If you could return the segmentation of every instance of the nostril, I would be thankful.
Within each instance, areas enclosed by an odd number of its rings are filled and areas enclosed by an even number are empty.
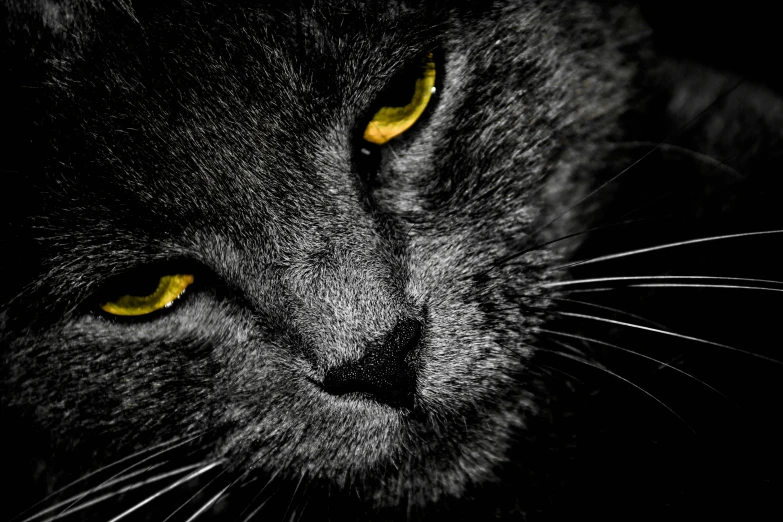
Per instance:
[[[407,357],[421,342],[422,325],[416,320],[403,320],[398,323],[390,334],[378,345],[370,347],[361,359],[329,370],[324,380],[324,388],[329,394],[338,395],[355,392],[367,393],[380,402],[397,407],[412,407],[416,381],[415,372]]]
[[[383,348],[389,350],[392,355],[402,358],[417,347],[420,341],[422,326],[417,320],[409,320],[400,321],[383,344]]]

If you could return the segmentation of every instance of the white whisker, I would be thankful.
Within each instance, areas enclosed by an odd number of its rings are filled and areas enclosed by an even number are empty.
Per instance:
[[[669,330],[669,328],[664,325],[647,318],[619,309],[584,301],[566,298],[552,297],[548,299],[555,301],[566,302],[579,304],[590,307],[617,313],[617,314],[632,318],[642,321],[659,328],[663,330]]]
[[[180,511],[188,504],[197,497],[224,474],[227,470],[223,470],[215,477],[197,491],[164,519],[162,522],[166,522],[176,515]]]
[[[646,283],[642,284],[637,284],[625,285],[620,288],[689,288],[712,289],[729,289],[752,290],[775,292],[783,292],[783,289],[779,289],[764,287],[760,287],[744,285],[713,285],[709,284],[661,283]]]
[[[578,207],[611,184],[617,180],[669,142],[671,138],[676,136],[684,131],[691,125],[698,120],[706,113],[720,100],[727,96],[741,85],[744,82],[741,80],[736,82],[730,87],[721,93],[711,102],[688,121],[677,131],[672,133],[662,141],[658,143],[636,160],[586,195],[562,212],[557,215],[533,233],[532,236],[535,237],[547,228]]]
[[[651,332],[660,334],[680,339],[722,348],[726,350],[732,351],[771,362],[776,364],[783,365],[783,361],[778,360],[734,347],[716,342],[672,332],[649,327],[590,315],[567,312],[558,312],[560,315],[608,323]]]
[[[694,380],[704,386],[721,396],[729,402],[734,403],[731,399],[721,392],[701,379],[698,378],[687,372],[665,362],[633,350],[603,341],[585,336],[539,328],[538,331],[550,334],[562,336],[597,344],[622,351],[649,360],[674,371],[689,378]]]
[[[287,515],[299,490],[300,487],[305,476],[305,472],[302,472],[299,481],[298,481],[291,498],[285,512],[284,511],[283,519]]]
[[[545,350],[549,353],[558,355],[592,367],[608,374],[628,384],[649,397],[671,413],[685,425],[689,430],[695,434],[696,432],[678,413],[665,403],[647,390],[626,378],[601,366],[571,355],[565,353],[552,350]],[[565,347],[569,346],[565,343],[561,343],[553,340],[552,341],[561,346]]]
[[[12,519],[10,522],[14,522],[36,507],[66,490],[100,473],[127,461],[137,457],[161,448],[165,449],[147,457],[141,461],[125,468],[107,480],[109,481],[147,461],[158,456],[167,451],[172,450],[194,440],[204,433],[200,431],[197,435],[185,440],[178,438],[155,445],[144,449],[88,473],[53,492]],[[39,516],[39,513],[21,521],[26,522]],[[88,490],[85,495],[92,492]],[[167,449],[166,446],[172,446]]]
[[[253,504],[264,492],[273,482],[277,476],[278,471],[276,471],[269,480],[253,498],[245,509],[239,514],[240,518]],[[264,506],[268,500],[267,499],[257,508],[250,513],[242,522],[247,522],[253,518]]]
[[[248,522],[253,518],[254,518],[256,514],[262,510],[268,501],[270,499],[268,499],[263,502],[245,518],[242,522]]]
[[[311,495],[308,495],[297,516],[295,521],[291,520],[293,521],[291,522],[299,522],[301,521],[305,511],[308,507],[309,503],[313,496],[313,494],[309,494]],[[305,492],[306,494],[307,490],[306,488]],[[292,515],[292,519],[293,519],[293,513]]]
[[[621,290],[628,287],[623,286],[621,287],[599,287],[579,289],[567,289],[562,292],[569,295],[574,294],[582,293],[586,293],[607,292]]]
[[[492,263],[490,267],[477,274],[467,274],[472,278],[480,278],[485,276],[497,268],[505,266],[516,259],[521,258],[529,253],[560,242],[590,233],[613,228],[637,223],[641,221],[647,221],[648,218],[623,221],[594,227],[577,232],[567,234],[545,242],[534,244],[520,251],[515,252],[502,257]]]
[[[551,372],[555,372],[565,376],[572,381],[576,382],[583,383],[583,381],[569,373],[555,367],[549,365],[543,364],[538,364],[527,362],[528,366],[547,371]]]
[[[688,288],[711,289],[748,290],[752,290],[774,292],[783,292],[783,289],[744,285],[729,285],[707,284],[669,283],[637,283],[611,287],[599,287],[591,288],[569,289],[562,291],[567,294],[580,293],[588,293],[602,291],[621,290],[639,288]]]
[[[109,499],[113,498],[131,491],[173,476],[187,472],[202,465],[203,464],[195,464],[164,473],[136,483],[123,487],[118,490],[89,500],[72,507],[77,502],[72,502],[72,498],[50,507],[27,520],[32,520],[60,507],[71,502],[65,509],[53,517],[46,519],[46,522],[53,521],[65,516],[67,516],[92,506]],[[84,498],[83,494],[80,498]]]
[[[150,496],[130,508],[119,515],[111,519],[109,522],[116,522],[142,507],[157,498],[181,485],[186,483],[196,477],[201,475],[223,463],[225,460],[219,460],[202,467],[194,472],[183,478],[174,482],[165,488]]]
[[[164,462],[152,465],[146,468],[107,481],[85,492],[80,493],[55,504],[29,517],[22,522],[33,520],[59,508],[64,506],[63,512],[59,513],[58,516],[68,514],[77,510],[71,510],[70,508],[89,495],[117,484],[121,482],[142,474],[166,464],[165,460]],[[116,493],[112,493],[99,498],[109,498],[115,496]],[[97,502],[91,500],[89,506]]]
[[[783,281],[763,279],[733,277],[713,276],[673,275],[672,275],[656,275],[652,276],[624,276],[612,277],[590,278],[544,283],[538,286],[548,288],[600,282],[659,280],[669,280],[673,281],[680,280],[708,280],[725,281],[746,282],[783,285]]]
[[[186,522],[191,522],[203,513],[209,509],[224,495],[226,491],[236,483],[240,479],[236,479],[225,487],[214,496],[210,499],[189,518],[188,518]]]
[[[783,230],[772,230],[768,231],[751,232],[708,237],[682,241],[622,252],[569,263],[553,267],[553,269],[564,269],[611,260],[668,249],[713,241],[779,234],[783,234]]]
[[[726,163],[735,157],[731,156],[723,160],[714,157],[699,151],[670,143],[657,144],[660,150],[683,153],[695,159],[712,167],[711,171],[717,169],[722,169],[728,171],[737,178],[744,179],[747,177]],[[648,147],[655,146],[656,142],[644,141],[619,141],[608,144],[617,148],[634,147]]]

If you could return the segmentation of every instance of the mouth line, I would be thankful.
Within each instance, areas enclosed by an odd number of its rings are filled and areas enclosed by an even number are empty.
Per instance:
[[[328,392],[323,384],[318,380],[308,376],[304,379],[309,382],[312,386],[334,403],[343,404],[353,404],[360,405],[363,409],[372,408],[374,409],[379,408],[386,411],[390,411],[405,417],[413,417],[418,408],[415,405],[415,395],[411,398],[410,405],[396,404],[391,404],[377,400],[370,392],[360,391],[348,391],[337,394]]]

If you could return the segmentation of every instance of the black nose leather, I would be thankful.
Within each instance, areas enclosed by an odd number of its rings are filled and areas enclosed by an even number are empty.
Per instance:
[[[341,395],[354,392],[366,393],[379,402],[398,407],[412,408],[415,385],[415,373],[405,357],[418,346],[421,336],[421,324],[414,320],[404,320],[399,322],[386,339],[378,346],[370,347],[361,359],[328,370],[323,385],[327,392],[334,395]]]

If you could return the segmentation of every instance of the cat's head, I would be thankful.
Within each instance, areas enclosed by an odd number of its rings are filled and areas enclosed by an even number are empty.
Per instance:
[[[3,310],[6,402],[49,430],[55,440],[127,448],[201,434],[216,458],[245,470],[260,469],[290,477],[326,477],[341,485],[371,483],[387,502],[397,502],[394,492],[425,502],[441,495],[461,495],[468,482],[491,480],[509,447],[544,401],[529,367],[529,331],[539,320],[547,298],[538,288],[553,254],[541,251],[511,261],[548,217],[542,184],[591,133],[608,132],[623,102],[629,73],[608,41],[618,15],[581,3],[564,16],[547,5],[319,5],[317,9],[255,5],[120,6],[47,1],[36,6],[11,6],[14,96],[12,161],[23,183],[4,197],[27,203],[10,217],[22,277],[13,282],[14,298]],[[385,143],[373,143],[365,134],[381,107],[406,105],[423,74],[432,74],[431,96],[409,129]],[[151,296],[164,275],[192,275],[183,296],[163,309],[129,317],[100,307],[124,295]]]
[[[6,80],[10,88],[4,163],[19,183],[2,189],[4,250],[1,312],[3,409],[21,428],[42,437],[32,462],[48,473],[72,478],[138,450],[144,458],[181,445],[197,453],[176,461],[190,474],[221,470],[231,481],[275,480],[356,493],[366,506],[418,509],[444,498],[467,498],[478,488],[500,487],[508,465],[536,474],[536,450],[551,431],[531,427],[556,422],[546,370],[534,362],[536,333],[550,308],[552,269],[562,252],[542,245],[568,232],[576,219],[558,219],[589,190],[604,154],[593,144],[618,133],[634,92],[635,69],[622,45],[645,30],[632,8],[551,0],[538,2],[454,3],[320,2],[311,7],[248,2],[125,5],[74,1],[7,4]]]

